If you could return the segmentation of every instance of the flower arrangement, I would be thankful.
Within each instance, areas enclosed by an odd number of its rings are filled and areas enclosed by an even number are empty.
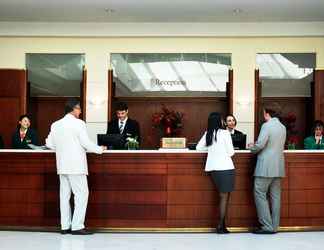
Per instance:
[[[181,130],[183,127],[183,122],[182,124],[183,118],[183,114],[180,112],[168,109],[167,107],[163,105],[162,108],[161,112],[154,113],[152,116],[152,123],[153,127],[159,129],[161,137],[165,137],[176,136],[180,134]]]
[[[139,142],[136,140],[138,139],[137,136],[135,138],[129,137],[126,138],[126,142],[125,147],[128,149],[138,149],[139,147]]]
[[[295,128],[296,116],[293,112],[288,112],[288,114],[282,118],[282,120],[287,130],[287,142],[286,140],[287,148],[290,149],[296,149],[296,147],[298,144],[300,140],[299,135],[298,137],[298,132]]]

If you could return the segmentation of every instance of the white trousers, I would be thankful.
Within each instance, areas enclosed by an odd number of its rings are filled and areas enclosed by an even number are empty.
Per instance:
[[[61,224],[61,229],[64,230],[70,229],[75,230],[79,230],[85,228],[84,224],[87,206],[89,193],[87,179],[87,175],[59,175],[60,181],[60,202]],[[71,207],[70,203],[71,191],[74,195],[74,210],[73,217],[71,220]]]

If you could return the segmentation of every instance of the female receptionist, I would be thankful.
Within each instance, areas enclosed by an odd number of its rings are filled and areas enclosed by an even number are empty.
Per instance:
[[[36,131],[30,128],[31,123],[28,115],[21,115],[18,122],[19,123],[17,128],[15,132],[13,133],[12,138],[12,148],[17,149],[30,149],[29,145],[27,144],[39,145],[38,138]]]
[[[323,130],[324,125],[322,121],[320,120],[316,120],[314,123],[312,131],[312,135],[304,139],[304,148],[307,149],[324,149]]]
[[[231,114],[229,114],[226,116],[225,123],[226,127],[229,132],[230,132],[234,148],[237,149],[245,149],[246,147],[246,135],[239,131],[235,129],[237,122],[236,118]]]

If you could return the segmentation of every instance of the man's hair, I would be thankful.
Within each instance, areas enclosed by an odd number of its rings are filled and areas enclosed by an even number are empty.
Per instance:
[[[128,107],[126,103],[124,102],[120,102],[118,103],[117,103],[116,107],[116,111],[125,111],[123,110],[127,111],[128,109]]]
[[[315,132],[315,130],[317,127],[321,127],[324,128],[324,123],[320,120],[315,120],[313,124],[312,131],[313,132]]]
[[[271,117],[279,117],[279,115],[277,111],[276,111],[271,107],[265,107],[262,109],[266,112],[264,113],[268,113]]]
[[[80,105],[80,101],[76,98],[69,98],[65,104],[65,114],[69,114],[68,113],[72,112],[75,107],[75,106]]]

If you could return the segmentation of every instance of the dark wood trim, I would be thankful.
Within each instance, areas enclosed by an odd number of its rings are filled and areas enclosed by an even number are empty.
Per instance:
[[[75,98],[79,100],[79,97],[77,96],[33,96],[35,97],[31,97],[31,101],[32,100],[35,102],[57,102],[57,100],[64,100],[65,103],[69,98]],[[64,113],[64,110],[61,111]]]
[[[107,101],[108,107],[108,120],[109,122],[112,118],[113,114],[112,115],[113,109],[113,103],[114,95],[115,89],[114,91],[113,74],[113,70],[111,69],[109,70],[108,71],[108,103]]]
[[[255,73],[254,82],[255,85],[254,90],[254,139],[255,141],[257,137],[259,132],[259,114],[261,102],[261,94],[262,88],[259,76],[259,69],[256,69],[254,75]]]
[[[86,117],[87,99],[87,70],[84,68],[83,67],[82,78],[81,86],[80,99],[82,111],[82,118],[85,122],[86,121]]]
[[[230,69],[228,73],[229,80],[228,80],[226,88],[226,93],[228,104],[228,112],[229,114],[233,114],[233,69]]]
[[[309,97],[305,97],[295,96],[297,97],[291,96],[293,97],[262,97],[261,100],[265,100],[265,101],[269,100],[284,101],[291,100],[303,102],[302,101],[308,100],[311,98]]]
[[[321,100],[323,87],[322,87],[324,84],[324,70],[315,70],[315,74],[314,91],[314,116],[315,120],[322,120],[324,117],[322,117],[322,112],[321,110],[322,102]],[[324,106],[324,103],[323,104]]]
[[[113,99],[117,101],[122,101],[126,102],[130,101],[131,102],[141,102],[145,101],[156,102],[179,102],[179,99],[181,98],[181,102],[185,103],[200,102],[211,102],[219,100],[222,101],[226,101],[227,99],[227,97],[117,97]]]
[[[30,103],[31,93],[30,95],[31,91],[31,84],[28,80],[28,70],[26,70],[26,105],[27,105],[26,109],[26,113],[30,114],[31,110]]]
[[[20,74],[21,80],[21,86],[20,84],[21,90],[21,108],[22,114],[28,113],[27,112],[27,75],[26,70],[21,70],[21,76]]]

